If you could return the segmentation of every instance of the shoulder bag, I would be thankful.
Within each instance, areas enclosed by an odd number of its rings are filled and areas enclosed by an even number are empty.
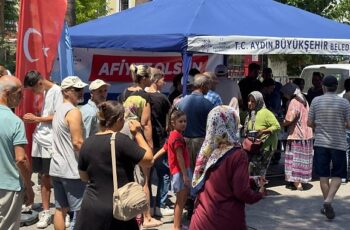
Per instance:
[[[246,136],[243,140],[242,144],[242,148],[251,156],[254,155],[259,154],[262,152],[260,151],[263,144],[263,141],[260,139],[256,138],[256,133],[254,136],[250,136],[246,134]],[[252,120],[252,127],[254,132],[256,132],[255,129],[255,120],[256,119]]]
[[[118,189],[117,172],[116,162],[115,145],[115,139],[116,133],[113,133],[111,137],[111,152],[112,162],[113,184],[114,189],[113,198],[113,215],[116,219],[124,221],[128,221],[147,210],[148,206],[146,195],[141,185],[135,182],[130,182],[123,186]]]
[[[245,137],[243,140],[242,144],[242,148],[249,154],[252,155],[259,154],[260,152],[260,150],[263,144],[263,142],[259,139],[251,137]]]

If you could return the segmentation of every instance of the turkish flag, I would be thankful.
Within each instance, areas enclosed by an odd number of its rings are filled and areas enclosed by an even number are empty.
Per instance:
[[[16,76],[23,82],[25,74],[30,70],[38,70],[46,79],[50,79],[50,73],[57,53],[57,49],[63,27],[67,4],[67,0],[21,0],[20,7],[20,11],[18,27],[16,58]],[[21,117],[27,113],[33,113],[39,115],[41,111],[41,107],[43,100],[41,95],[35,95],[29,90],[25,90],[22,102],[21,103],[16,110],[16,114]],[[26,132],[29,145],[27,149],[27,154],[29,157],[31,153],[30,151],[32,136],[35,126],[35,124],[26,124]]]

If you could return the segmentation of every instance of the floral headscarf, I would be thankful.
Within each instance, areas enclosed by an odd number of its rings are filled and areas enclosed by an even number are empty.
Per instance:
[[[251,96],[255,99],[256,103],[256,106],[254,110],[250,111],[249,111],[248,115],[245,120],[244,127],[244,134],[246,134],[248,129],[248,124],[251,120],[253,125],[255,122],[255,116],[258,111],[266,107],[265,104],[263,97],[263,95],[258,91],[252,91],[248,96],[248,97]]]
[[[205,176],[206,172],[213,166],[231,149],[236,146],[239,146],[239,141],[236,135],[237,131],[238,123],[238,115],[232,107],[224,105],[216,107],[210,111],[207,121],[206,134],[205,139],[198,155],[194,172],[192,183],[195,192],[198,192],[204,184]]]

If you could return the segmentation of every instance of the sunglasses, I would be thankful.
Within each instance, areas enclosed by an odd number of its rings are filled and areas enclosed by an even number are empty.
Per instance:
[[[68,89],[71,90],[72,90],[76,92],[80,92],[84,89],[82,88],[78,88],[72,87]]]

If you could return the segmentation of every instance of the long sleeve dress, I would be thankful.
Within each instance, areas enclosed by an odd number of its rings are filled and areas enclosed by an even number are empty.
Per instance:
[[[248,158],[245,152],[241,150],[234,150],[234,149],[229,152],[212,168],[207,173],[205,183],[198,194],[195,206],[195,210],[191,220],[190,230],[213,230],[218,229],[222,230],[243,229],[247,229],[245,218],[245,203],[252,204],[258,202],[262,197],[261,193],[256,192],[251,189],[249,184],[248,165]]]

